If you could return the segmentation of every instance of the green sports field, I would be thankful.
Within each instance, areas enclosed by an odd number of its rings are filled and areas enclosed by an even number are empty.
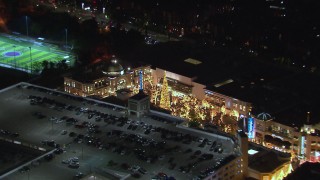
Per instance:
[[[73,66],[75,61],[74,55],[69,52],[61,50],[57,45],[47,43],[42,40],[21,37],[14,35],[4,34],[0,34],[0,66],[2,66],[22,70],[30,73],[31,72],[35,73],[41,71],[42,66],[42,62],[45,61],[57,63],[62,60],[66,60],[68,66]]]

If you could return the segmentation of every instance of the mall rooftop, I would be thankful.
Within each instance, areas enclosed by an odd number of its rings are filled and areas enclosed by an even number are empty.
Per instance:
[[[269,173],[274,171],[285,164],[289,163],[291,155],[288,153],[283,153],[275,150],[264,148],[266,147],[261,146],[251,143],[249,143],[248,151],[249,157],[249,161],[248,166],[251,170],[252,169],[261,173]]]
[[[273,62],[262,61],[257,58],[243,55],[240,49],[228,50],[222,47],[211,48],[202,46],[197,46],[183,42],[170,42],[166,43],[160,43],[154,46],[149,46],[144,49],[138,49],[124,58],[129,61],[133,62],[138,60],[152,65],[153,68],[159,68],[194,79],[195,82],[206,85],[207,89],[244,101],[252,103],[258,112],[264,111],[273,113],[303,101],[308,101],[315,107],[320,100],[320,98],[317,92],[320,92],[320,82],[318,77],[296,69],[283,67]],[[223,83],[228,81],[231,83]],[[223,84],[219,86],[216,85]]]

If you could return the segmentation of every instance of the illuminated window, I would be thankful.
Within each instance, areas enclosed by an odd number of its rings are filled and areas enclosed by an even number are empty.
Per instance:
[[[263,180],[269,180],[269,176],[263,176]]]

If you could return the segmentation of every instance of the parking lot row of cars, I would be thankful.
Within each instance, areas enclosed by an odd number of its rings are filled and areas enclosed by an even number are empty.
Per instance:
[[[15,132],[11,132],[7,130],[1,129],[0,130],[0,134],[1,136],[10,137],[14,138],[19,137],[19,133]]]
[[[123,109],[113,105],[105,103],[87,99],[80,96],[77,96],[70,94],[67,93],[50,90],[45,88],[32,85],[18,85],[17,88],[24,88],[34,90],[45,93],[55,96],[59,96],[76,101],[86,104],[94,105],[107,108],[116,111],[120,111]],[[57,105],[60,106],[58,109],[73,109],[73,107],[74,106],[65,104],[66,103],[57,102]],[[53,106],[54,105],[55,105],[54,100],[50,100],[46,102],[51,102]],[[37,102],[35,103],[41,103],[41,101]]]
[[[176,131],[171,131],[167,129],[160,127],[154,127],[143,122],[131,120],[124,118],[117,118],[110,121],[110,124],[116,125],[121,127],[127,124],[127,130],[129,130],[133,127],[142,127],[146,129],[150,130],[150,132],[159,132],[162,139],[180,141],[186,144],[190,144],[191,142],[200,143],[198,147],[203,147],[207,145],[211,145],[210,150],[211,151],[213,147],[217,153],[217,148],[221,148],[222,145],[221,142],[217,143],[217,141],[213,141],[205,138],[194,136],[189,135],[191,134],[183,134]],[[114,130],[106,133],[108,137],[116,136],[131,142],[135,142],[139,146],[147,146],[159,148],[157,141],[149,140],[138,135],[132,134],[128,134],[122,131],[117,130]],[[209,154],[203,153],[201,156],[201,151],[195,151],[193,155],[191,155],[191,159],[199,158],[194,162],[188,164],[184,166],[180,166],[179,169],[182,173],[186,173],[190,172],[191,168],[197,166],[201,161],[208,160],[213,158],[213,154]],[[130,148],[123,146],[115,147],[118,146],[114,143],[110,143],[106,145],[101,144],[100,138],[96,146],[100,149],[112,149],[112,152],[118,153],[122,155],[129,154],[130,150],[125,150]],[[155,162],[155,160],[161,160],[163,155],[158,156],[150,156],[146,155],[145,151],[140,150],[138,154],[135,150],[136,159],[142,160],[148,162]],[[170,169],[175,169],[176,163],[170,163]],[[89,144],[95,140],[91,139],[91,140],[86,142]],[[109,122],[109,120],[104,120],[104,122]],[[165,140],[161,142],[165,145]],[[79,141],[76,137],[75,142]],[[88,124],[85,120],[83,123]],[[82,139],[80,142],[83,142]],[[188,141],[188,143],[185,142]]]
[[[183,173],[189,173],[203,161],[215,158],[214,152],[222,153],[222,143],[213,139],[209,139],[161,127],[149,124],[145,121],[129,119],[124,117],[113,115],[111,113],[101,112],[91,109],[84,105],[84,103],[99,106],[103,106],[98,103],[80,98],[74,98],[78,101],[82,102],[83,107],[78,107],[66,104],[61,105],[58,101],[53,101],[48,98],[38,96],[36,97],[30,97],[31,101],[36,104],[60,111],[67,111],[71,112],[71,116],[65,116],[59,117],[49,116],[49,120],[55,123],[61,123],[65,122],[69,130],[61,130],[61,135],[69,135],[72,139],[74,143],[84,143],[90,146],[96,147],[100,150],[105,150],[117,153],[122,156],[135,156],[140,161],[150,163],[154,163],[158,161],[163,161],[163,159],[169,159],[168,163],[171,170],[176,169]],[[190,160],[187,160],[188,163],[182,165],[174,160],[169,160],[173,158],[170,152],[179,152],[184,153],[190,153]],[[169,124],[175,123],[166,118],[150,115],[151,119]],[[199,148],[190,148],[184,149],[180,147],[176,148],[169,145],[176,142],[181,143],[179,146],[185,147],[188,146],[194,146]],[[38,111],[34,116],[47,116]],[[110,106],[110,110],[118,111],[120,109]],[[59,93],[53,95],[61,96],[65,95]],[[132,166],[140,166],[139,163]],[[49,91],[43,91],[49,94]],[[202,150],[195,150],[200,148]],[[213,151],[211,154],[209,151]]]

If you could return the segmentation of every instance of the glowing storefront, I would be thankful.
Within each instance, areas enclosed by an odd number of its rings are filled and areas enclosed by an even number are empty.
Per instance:
[[[116,91],[123,89],[128,89],[136,93],[138,92],[139,88],[139,72],[141,71],[147,77],[151,75],[150,66],[141,66],[134,68],[129,67],[125,68],[121,65],[117,59],[113,58],[114,59],[105,59],[98,63],[93,65],[82,73],[76,74],[69,76],[64,77],[64,88],[66,92],[77,95],[85,97],[89,96],[93,96],[106,97],[112,95],[116,95]]]

